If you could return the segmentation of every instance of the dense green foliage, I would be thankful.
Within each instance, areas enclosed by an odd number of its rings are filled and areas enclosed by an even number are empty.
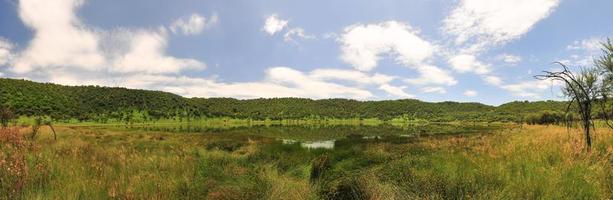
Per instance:
[[[497,107],[476,103],[443,102],[433,103],[411,99],[376,101],[362,101],[343,99],[330,99],[314,100],[302,98],[282,98],[241,100],[229,98],[186,98],[173,94],[165,92],[91,86],[68,86],[11,79],[0,79],[0,104],[10,108],[19,116],[49,116],[55,119],[77,119],[81,121],[104,121],[110,119],[115,119],[125,121],[137,117],[147,120],[178,118],[226,117],[257,120],[270,119],[314,119],[337,118],[343,119],[356,118],[360,119],[375,118],[386,120],[400,118],[408,120],[423,119],[430,121],[446,122],[451,121],[517,121],[523,119],[525,115],[543,111],[562,112],[565,108],[565,103],[553,101],[531,102],[512,102]]]

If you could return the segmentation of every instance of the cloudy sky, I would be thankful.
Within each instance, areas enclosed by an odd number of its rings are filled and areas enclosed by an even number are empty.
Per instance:
[[[362,0],[304,0],[298,1],[276,0],[176,0],[0,0],[0,76],[71,85],[102,85],[167,91],[189,97],[224,97],[247,98],[270,97],[349,98],[364,100],[415,98],[427,101],[474,101],[495,105],[514,100],[540,100],[560,98],[556,83],[534,80],[533,75],[555,67],[551,62],[560,61],[576,66],[591,65],[592,57],[599,54],[598,42],[607,37],[613,37],[613,23],[610,19],[613,0]]]

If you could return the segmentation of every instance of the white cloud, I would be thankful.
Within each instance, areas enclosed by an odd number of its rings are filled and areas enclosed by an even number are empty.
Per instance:
[[[380,85],[379,88],[380,89],[392,95],[404,98],[412,98],[415,96],[405,92],[404,89],[407,87],[403,86],[399,87],[398,86],[394,86],[387,84],[382,84],[384,85]]]
[[[14,56],[12,52],[13,46],[13,44],[7,40],[1,37],[0,38],[0,66],[3,66],[10,63]]]
[[[403,91],[404,87],[396,87],[389,84],[396,77],[380,74],[369,74],[355,70],[319,69],[305,73],[288,67],[272,67],[267,70],[265,78],[259,81],[247,82],[225,82],[212,78],[194,78],[180,75],[183,70],[202,70],[206,65],[198,60],[178,58],[167,55],[166,50],[168,43],[168,30],[163,26],[153,30],[117,28],[113,30],[103,30],[89,27],[81,22],[75,15],[75,11],[83,1],[51,0],[43,9],[32,0],[23,0],[20,4],[20,17],[35,32],[35,36],[25,51],[16,53],[15,65],[14,72],[31,80],[44,81],[70,85],[99,85],[158,90],[174,92],[184,96],[253,98],[264,97],[350,98],[361,99],[373,98],[372,92],[364,88],[373,85],[395,96],[405,97],[410,96]],[[195,34],[197,29],[183,30],[175,28],[174,32],[183,31]],[[2,44],[2,49],[11,49],[10,45]],[[300,33],[292,33],[293,37]]]
[[[129,51],[125,54],[114,60],[112,70],[113,72],[130,73],[142,72],[155,74],[160,73],[178,73],[183,70],[187,69],[204,70],[205,64],[193,59],[181,59],[165,55],[165,51],[167,44],[167,35],[163,32],[141,31],[136,33],[131,33],[131,42],[129,46]]]
[[[532,80],[530,81],[525,81],[513,84],[503,85],[499,86],[503,89],[506,90],[516,96],[524,97],[539,98],[545,90],[554,86],[558,86],[561,84],[558,82],[543,80]]]
[[[304,29],[302,28],[293,28],[284,34],[284,41],[287,42],[296,42],[295,37],[301,38],[304,39],[311,39],[315,38],[314,36],[306,34]]]
[[[319,80],[326,81],[342,80],[348,82],[356,83],[359,85],[377,85],[380,90],[382,90],[390,95],[405,98],[410,98],[414,97],[414,96],[405,92],[406,86],[394,86],[389,83],[398,78],[397,77],[376,73],[373,75],[369,75],[365,72],[353,70],[329,69],[316,69],[310,72],[309,77]]]
[[[117,76],[117,73],[176,73],[186,69],[204,69],[204,63],[191,59],[182,59],[166,55],[167,37],[166,28],[162,27],[156,30],[132,30],[120,29],[108,31],[92,28],[81,23],[75,14],[76,10],[84,2],[77,0],[50,0],[43,3],[35,0],[21,0],[19,4],[19,12],[21,20],[34,31],[34,37],[27,48],[23,52],[17,53],[12,63],[12,71],[19,74],[56,75],[56,71],[70,71],[82,73],[92,73],[98,76]]]
[[[265,23],[262,29],[264,31],[270,35],[273,35],[278,32],[283,30],[283,29],[287,27],[288,23],[288,20],[284,20],[279,18],[278,15],[274,14],[270,16],[265,20]]]
[[[433,56],[436,46],[424,40],[418,36],[419,32],[410,27],[409,25],[394,21],[383,22],[383,23],[363,25],[353,25],[344,29],[338,40],[341,44],[341,59],[345,62],[352,65],[356,69],[362,71],[369,71],[377,67],[379,61],[382,55],[394,56],[396,61],[400,64],[416,70],[420,75],[416,78],[406,79],[405,82],[412,84],[424,85],[427,84],[454,85],[458,82],[451,76],[449,72],[435,66],[428,64],[428,62]]]
[[[463,54],[461,55],[457,55],[449,59],[449,61],[448,61],[451,65],[453,69],[461,73],[472,72],[476,73],[477,74],[486,74],[490,72],[491,70],[490,66],[484,64],[478,61],[475,56],[471,55]]]
[[[332,69],[314,69],[310,74],[311,77],[316,79],[323,80],[342,80],[354,82],[362,84],[383,84],[388,83],[395,79],[395,77],[381,74],[376,74],[371,76],[363,72],[354,70]]]
[[[360,98],[372,97],[371,93],[365,90],[352,88],[333,83],[317,80],[299,71],[284,67],[275,67],[267,70],[267,80],[268,80],[274,83],[289,85],[297,88],[295,96],[310,96],[302,93],[313,93],[313,98],[324,98],[330,96],[348,96]],[[332,94],[338,94],[336,95],[330,95]]]
[[[440,87],[425,87],[420,90],[424,93],[434,93],[445,94],[447,92],[444,88]]]
[[[418,32],[408,25],[394,21],[389,21],[384,23],[364,25],[353,25],[344,29],[344,33],[340,37],[342,55],[341,56],[342,60],[352,65],[358,70],[367,71],[371,70],[375,68],[382,54],[387,54],[395,56],[397,62],[407,66],[416,66],[421,65],[432,56],[435,46],[424,40],[418,36]]]
[[[446,71],[434,66],[428,65],[418,66],[417,70],[420,74],[420,77],[416,78],[405,79],[406,84],[407,83],[419,85],[426,85],[430,84],[441,85],[447,85],[449,86],[457,84],[457,80]]]
[[[485,82],[492,85],[497,86],[502,85],[500,84],[504,84],[503,83],[502,79],[497,76],[491,75],[487,75],[482,77]]]
[[[498,56],[498,60],[500,60],[508,64],[514,65],[522,61],[522,59],[521,57],[517,55],[507,54],[502,54]]]
[[[211,27],[218,23],[219,19],[218,20],[218,15],[215,14],[208,19],[198,14],[193,14],[186,19],[182,18],[178,19],[174,22],[169,27],[172,32],[176,34],[181,33],[185,35],[196,35],[202,33],[203,30]]]
[[[567,50],[579,50],[587,52],[599,52],[602,46],[601,42],[605,40],[599,37],[592,37],[587,39],[574,41],[573,43],[567,46]]]
[[[473,97],[478,95],[478,92],[477,92],[473,90],[467,90],[462,94],[469,97]]]
[[[461,45],[467,42],[471,44],[471,51],[478,51],[489,46],[501,45],[513,40],[517,39],[532,29],[535,24],[550,15],[560,2],[559,0],[461,0],[458,5],[444,21],[443,32],[453,36],[457,45]]]
[[[65,66],[75,66],[92,70],[99,70],[104,65],[105,59],[98,50],[98,42],[96,34],[88,28],[82,25],[80,21],[75,15],[74,10],[83,3],[83,1],[71,0],[50,0],[46,1],[28,0],[21,0],[19,3],[19,15],[24,24],[35,31],[34,37],[25,51],[15,60],[14,67],[14,71],[18,73],[27,73],[37,68],[41,68]]]
[[[185,96],[226,97],[248,98],[271,97],[305,97],[319,99],[332,97],[347,98],[364,99],[372,97],[372,93],[364,89],[354,87],[350,87],[320,80],[300,71],[287,67],[272,67],[267,70],[265,79],[257,82],[249,82],[225,83],[214,80],[198,78],[159,76],[148,77],[143,80],[155,80],[154,84],[160,87],[168,89]],[[150,86],[136,85],[139,87],[152,87]],[[136,81],[136,83],[141,83],[141,81]]]
[[[598,37],[594,36],[586,39],[574,41],[573,43],[567,46],[567,50],[573,53],[569,57],[561,60],[561,62],[567,65],[580,66],[589,66],[594,64],[594,58],[597,58],[601,52],[602,44],[601,44],[605,39]]]

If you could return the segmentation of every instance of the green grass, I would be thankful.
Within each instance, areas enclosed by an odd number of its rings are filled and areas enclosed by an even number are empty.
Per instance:
[[[613,131],[601,128],[596,132],[594,147],[589,153],[584,150],[581,136],[576,129],[570,134],[563,127],[527,126],[522,129],[506,126],[483,127],[451,125],[428,126],[261,126],[241,128],[200,129],[191,131],[181,128],[169,130],[152,127],[95,126],[58,126],[58,141],[45,128],[35,141],[24,139],[21,134],[27,134],[27,128],[16,134],[17,128],[0,132],[0,175],[1,181],[0,198],[5,199],[414,199],[613,199]],[[277,138],[290,138],[299,141],[336,140],[334,149],[305,149],[299,143],[285,144]],[[363,139],[363,136],[381,136],[381,139]],[[399,137],[408,133],[417,134],[413,137]]]

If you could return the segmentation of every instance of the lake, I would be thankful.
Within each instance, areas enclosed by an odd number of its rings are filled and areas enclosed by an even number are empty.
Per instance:
[[[401,126],[388,124],[376,125],[275,125],[235,126],[211,126],[195,124],[175,124],[173,125],[139,125],[117,126],[115,128],[132,130],[142,132],[189,133],[199,133],[206,137],[224,140],[227,143],[244,143],[256,141],[266,144],[275,145],[292,145],[299,146],[306,150],[321,149],[325,149],[329,150],[337,148],[340,144],[395,143],[408,143],[419,139],[479,134],[486,134],[510,126],[502,124],[475,124],[471,125],[447,124],[405,125]]]

